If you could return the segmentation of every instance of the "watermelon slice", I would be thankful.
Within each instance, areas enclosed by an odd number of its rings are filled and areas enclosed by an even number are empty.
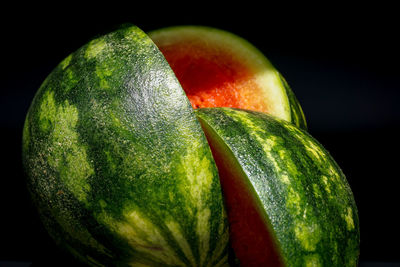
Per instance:
[[[227,108],[207,108],[195,110],[209,142],[218,169],[229,221],[230,241],[241,267],[274,266],[356,266],[359,252],[359,226],[357,210],[351,190],[344,175],[334,160],[324,148],[306,132],[291,124],[263,113]]]

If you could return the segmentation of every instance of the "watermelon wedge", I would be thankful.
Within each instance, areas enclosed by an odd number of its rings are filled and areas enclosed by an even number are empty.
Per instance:
[[[357,210],[352,193],[345,177],[336,163],[324,148],[306,132],[289,123],[263,113],[227,108],[206,108],[195,110],[211,147],[218,168],[230,225],[230,236],[232,247],[242,266],[356,266],[359,252],[359,227]]]

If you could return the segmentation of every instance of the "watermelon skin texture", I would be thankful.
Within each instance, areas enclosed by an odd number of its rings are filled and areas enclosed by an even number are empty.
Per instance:
[[[257,197],[257,203],[265,213],[266,224],[273,231],[286,266],[357,266],[359,252],[359,224],[356,205],[352,193],[345,177],[337,164],[325,149],[312,137],[306,132],[287,122],[262,113],[228,108],[208,108],[195,110],[204,128],[210,128],[226,145],[240,165]]]
[[[134,26],[128,26],[93,40],[63,60],[46,79],[35,96],[27,115],[23,132],[23,162],[28,178],[28,186],[45,226],[55,241],[82,261],[94,266],[223,266],[227,264],[228,226],[216,167],[204,135],[187,98],[165,59],[147,35]]]

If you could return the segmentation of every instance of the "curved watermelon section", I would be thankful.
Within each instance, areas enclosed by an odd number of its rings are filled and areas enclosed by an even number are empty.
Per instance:
[[[245,40],[231,33],[213,28],[197,26],[180,26],[156,30],[148,34],[162,52],[181,84],[194,108],[221,107],[227,107],[244,109],[268,113],[282,119],[292,122],[298,126],[306,129],[304,114],[293,92],[279,73],[262,53],[255,47]]]
[[[204,130],[218,166],[230,224],[230,235],[232,246],[242,266],[357,266],[359,251],[359,224],[356,205],[352,193],[344,175],[337,164],[325,149],[306,132],[287,122],[262,113],[226,108],[208,108],[195,110]]]
[[[284,87],[289,100],[291,115],[291,120],[293,124],[302,129],[307,130],[307,123],[303,111],[299,102],[297,98],[291,89],[289,85],[283,76],[279,74],[279,76]]]
[[[57,242],[83,261],[93,266],[221,266],[227,264],[228,227],[222,199],[217,170],[202,130],[180,85],[162,54],[146,34],[136,27],[127,27],[93,40],[63,60],[47,78],[36,95],[27,115],[23,135],[23,163],[28,175],[28,184],[44,223],[50,234]]]

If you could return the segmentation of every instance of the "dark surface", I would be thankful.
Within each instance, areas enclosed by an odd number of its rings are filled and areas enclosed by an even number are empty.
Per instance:
[[[360,262],[359,267],[399,267],[400,265],[400,263],[392,262]],[[34,267],[35,265],[30,262],[24,262],[6,261],[0,261],[0,267],[27,267],[31,266]]]
[[[33,261],[32,266],[56,266],[77,265],[53,244],[42,227],[28,197],[20,159],[22,126],[27,109],[37,89],[50,71],[65,57],[96,35],[109,31],[122,23],[130,22],[147,31],[170,25],[197,24],[221,28],[240,35],[254,44],[267,55],[288,81],[301,103],[308,121],[310,133],[328,149],[344,171],[353,190],[359,211],[361,230],[361,261],[400,262],[398,241],[400,237],[397,215],[398,207],[398,173],[400,114],[398,102],[400,98],[399,71],[399,42],[396,38],[399,23],[394,14],[396,8],[382,5],[361,6],[311,6],[291,7],[283,5],[279,7],[231,6],[226,10],[221,6],[206,3],[196,4],[184,11],[168,5],[160,7],[152,3],[148,6],[130,6],[106,7],[102,11],[70,4],[50,9],[38,6],[24,6],[4,7],[3,12],[11,16],[1,18],[2,30],[1,34],[2,80],[0,84],[0,127],[2,147],[0,190],[0,261]]]

